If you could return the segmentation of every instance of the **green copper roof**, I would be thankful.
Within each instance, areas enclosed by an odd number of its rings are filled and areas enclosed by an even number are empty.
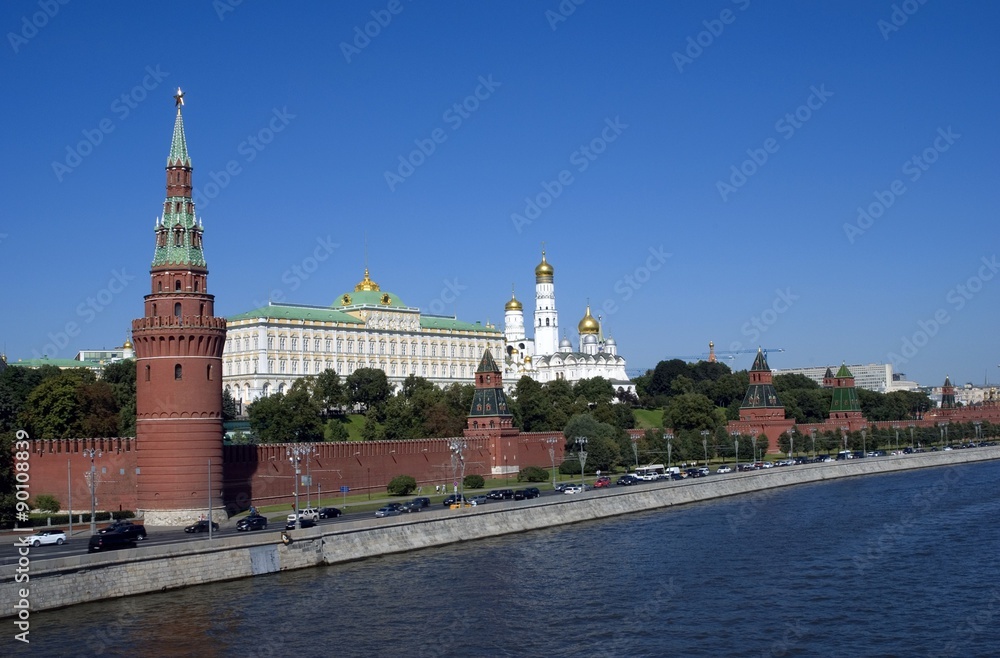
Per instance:
[[[501,372],[489,350],[484,350],[483,356],[479,365],[475,373],[497,373]]]
[[[180,160],[181,165],[191,167],[191,161],[187,149],[181,109],[178,105],[170,152],[168,159],[168,166],[176,166],[177,161]]]
[[[755,359],[751,368],[751,371],[769,371],[770,369],[768,365],[766,360],[766,356],[760,347]]]
[[[948,387],[949,387],[953,386],[950,380],[950,376],[946,376],[946,379],[943,385],[943,386]]]
[[[359,291],[355,290],[344,294],[337,298],[331,305],[331,307],[338,308],[353,306],[370,306],[390,308],[409,308],[401,300],[398,296],[392,293],[375,290],[367,290]]]
[[[248,312],[228,317],[226,322],[233,322],[243,320],[255,320],[260,318],[271,319],[306,320],[325,322],[333,322],[351,324],[364,324],[364,320],[359,319],[341,311],[322,307],[271,304]]]
[[[749,386],[745,395],[741,408],[784,408],[780,402],[773,384],[768,383],[764,384],[753,384]]]
[[[831,367],[828,367],[824,375],[824,379],[830,379],[834,378],[834,375]]]
[[[855,387],[834,387],[830,412],[861,412],[860,405]]]
[[[39,368],[46,365],[54,366],[61,369],[76,368],[102,369],[104,367],[101,363],[93,361],[84,361],[73,359],[58,359],[43,357],[36,359],[24,359],[9,363],[6,365],[33,368]]]
[[[460,321],[453,317],[431,316],[421,316],[420,321],[421,327],[427,329],[441,329],[455,331],[469,331],[495,333],[500,334],[500,330],[495,327],[491,327],[477,323],[471,323]]]
[[[484,389],[476,389],[474,395],[469,414],[470,417],[497,416],[512,416],[506,398],[505,394],[502,388],[488,388]]]
[[[840,368],[835,376],[838,378],[853,378],[854,376],[846,366],[843,362]]]

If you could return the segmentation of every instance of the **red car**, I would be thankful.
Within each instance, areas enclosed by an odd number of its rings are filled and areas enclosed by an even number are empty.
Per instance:
[[[611,481],[610,477],[606,476],[601,476],[596,480],[594,484],[594,488],[603,488],[611,486]]]

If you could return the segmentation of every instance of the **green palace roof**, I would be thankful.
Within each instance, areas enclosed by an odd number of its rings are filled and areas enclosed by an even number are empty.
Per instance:
[[[365,290],[345,293],[336,299],[331,305],[331,307],[338,308],[363,306],[389,308],[402,309],[408,308],[397,295],[393,293],[374,290]]]
[[[243,320],[270,319],[303,320],[364,325],[364,320],[357,318],[338,310],[326,307],[294,305],[271,304],[248,312],[228,317],[226,322],[234,322]]]
[[[32,368],[39,368],[47,365],[57,367],[61,369],[77,368],[102,369],[104,364],[93,361],[84,361],[73,359],[56,359],[45,357],[37,359],[20,359],[15,362],[8,362],[7,366],[16,366]]]

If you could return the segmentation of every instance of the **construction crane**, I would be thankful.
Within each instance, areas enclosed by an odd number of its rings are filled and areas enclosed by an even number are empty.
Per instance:
[[[766,356],[770,352],[784,352],[785,348],[765,348],[761,347],[753,349],[745,349],[729,351],[720,351],[718,352],[714,350],[714,342],[709,342],[710,351],[706,353],[702,353],[698,355],[686,355],[682,356],[678,355],[664,357],[664,360],[677,359],[688,361],[705,361],[714,362],[719,358],[730,360],[734,360],[743,354],[755,354],[758,350],[762,350]]]

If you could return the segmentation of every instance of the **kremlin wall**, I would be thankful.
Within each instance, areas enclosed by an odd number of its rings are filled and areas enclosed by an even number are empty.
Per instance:
[[[424,495],[456,486],[463,475],[479,474],[499,485],[529,465],[549,468],[564,461],[565,443],[561,432],[523,433],[513,426],[502,378],[528,375],[544,382],[604,376],[620,391],[635,391],[613,339],[602,335],[599,321],[587,311],[579,326],[578,351],[564,338],[559,341],[553,270],[544,255],[536,271],[536,319],[532,338],[526,335],[522,304],[513,297],[505,306],[507,325],[504,332],[439,316],[422,317],[368,278],[340,299],[337,310],[303,307],[257,310],[234,319],[237,337],[229,337],[227,319],[215,317],[203,247],[203,225],[196,217],[192,193],[192,170],[182,119],[183,94],[178,88],[174,129],[166,170],[166,197],[154,230],[154,255],[143,317],[133,321],[136,362],[136,438],[31,440],[31,494],[51,494],[77,511],[90,507],[91,487],[84,475],[92,473],[98,511],[136,510],[150,525],[180,525],[208,515],[219,521],[252,506],[293,503],[297,469],[312,482],[298,487],[301,506],[321,492],[326,504],[342,492],[380,494],[395,475],[414,476]],[[224,382],[245,403],[291,382],[273,375],[285,373],[285,337],[272,348],[269,328],[303,315],[315,324],[313,336],[288,336],[291,354],[298,339],[318,353],[309,363],[318,369],[322,346],[355,339],[368,360],[349,367],[382,367],[382,347],[376,352],[374,335],[389,339],[388,360],[399,350],[399,369],[389,361],[391,377],[403,377],[429,365],[416,359],[418,341],[423,334],[448,335],[453,343],[430,342],[431,360],[439,346],[441,358],[459,358],[456,363],[428,362],[440,381],[470,373],[476,388],[463,437],[399,441],[224,446],[221,401]],[[738,420],[728,423],[729,433],[768,438],[765,452],[778,452],[778,437],[793,428],[777,395],[764,352],[758,350]],[[846,366],[824,378],[832,399],[830,419],[822,424],[794,426],[796,432],[858,430],[876,425],[863,419],[852,375]],[[946,380],[941,406],[920,420],[878,424],[884,427],[933,426],[941,422],[1000,421],[998,400],[974,407],[955,408],[953,386]],[[289,358],[288,374],[307,375],[306,360]],[[386,332],[404,329],[411,333],[405,343]],[[489,340],[507,344],[502,354]],[[297,466],[290,454],[292,446],[299,450]],[[233,356],[224,362],[227,345]]]

